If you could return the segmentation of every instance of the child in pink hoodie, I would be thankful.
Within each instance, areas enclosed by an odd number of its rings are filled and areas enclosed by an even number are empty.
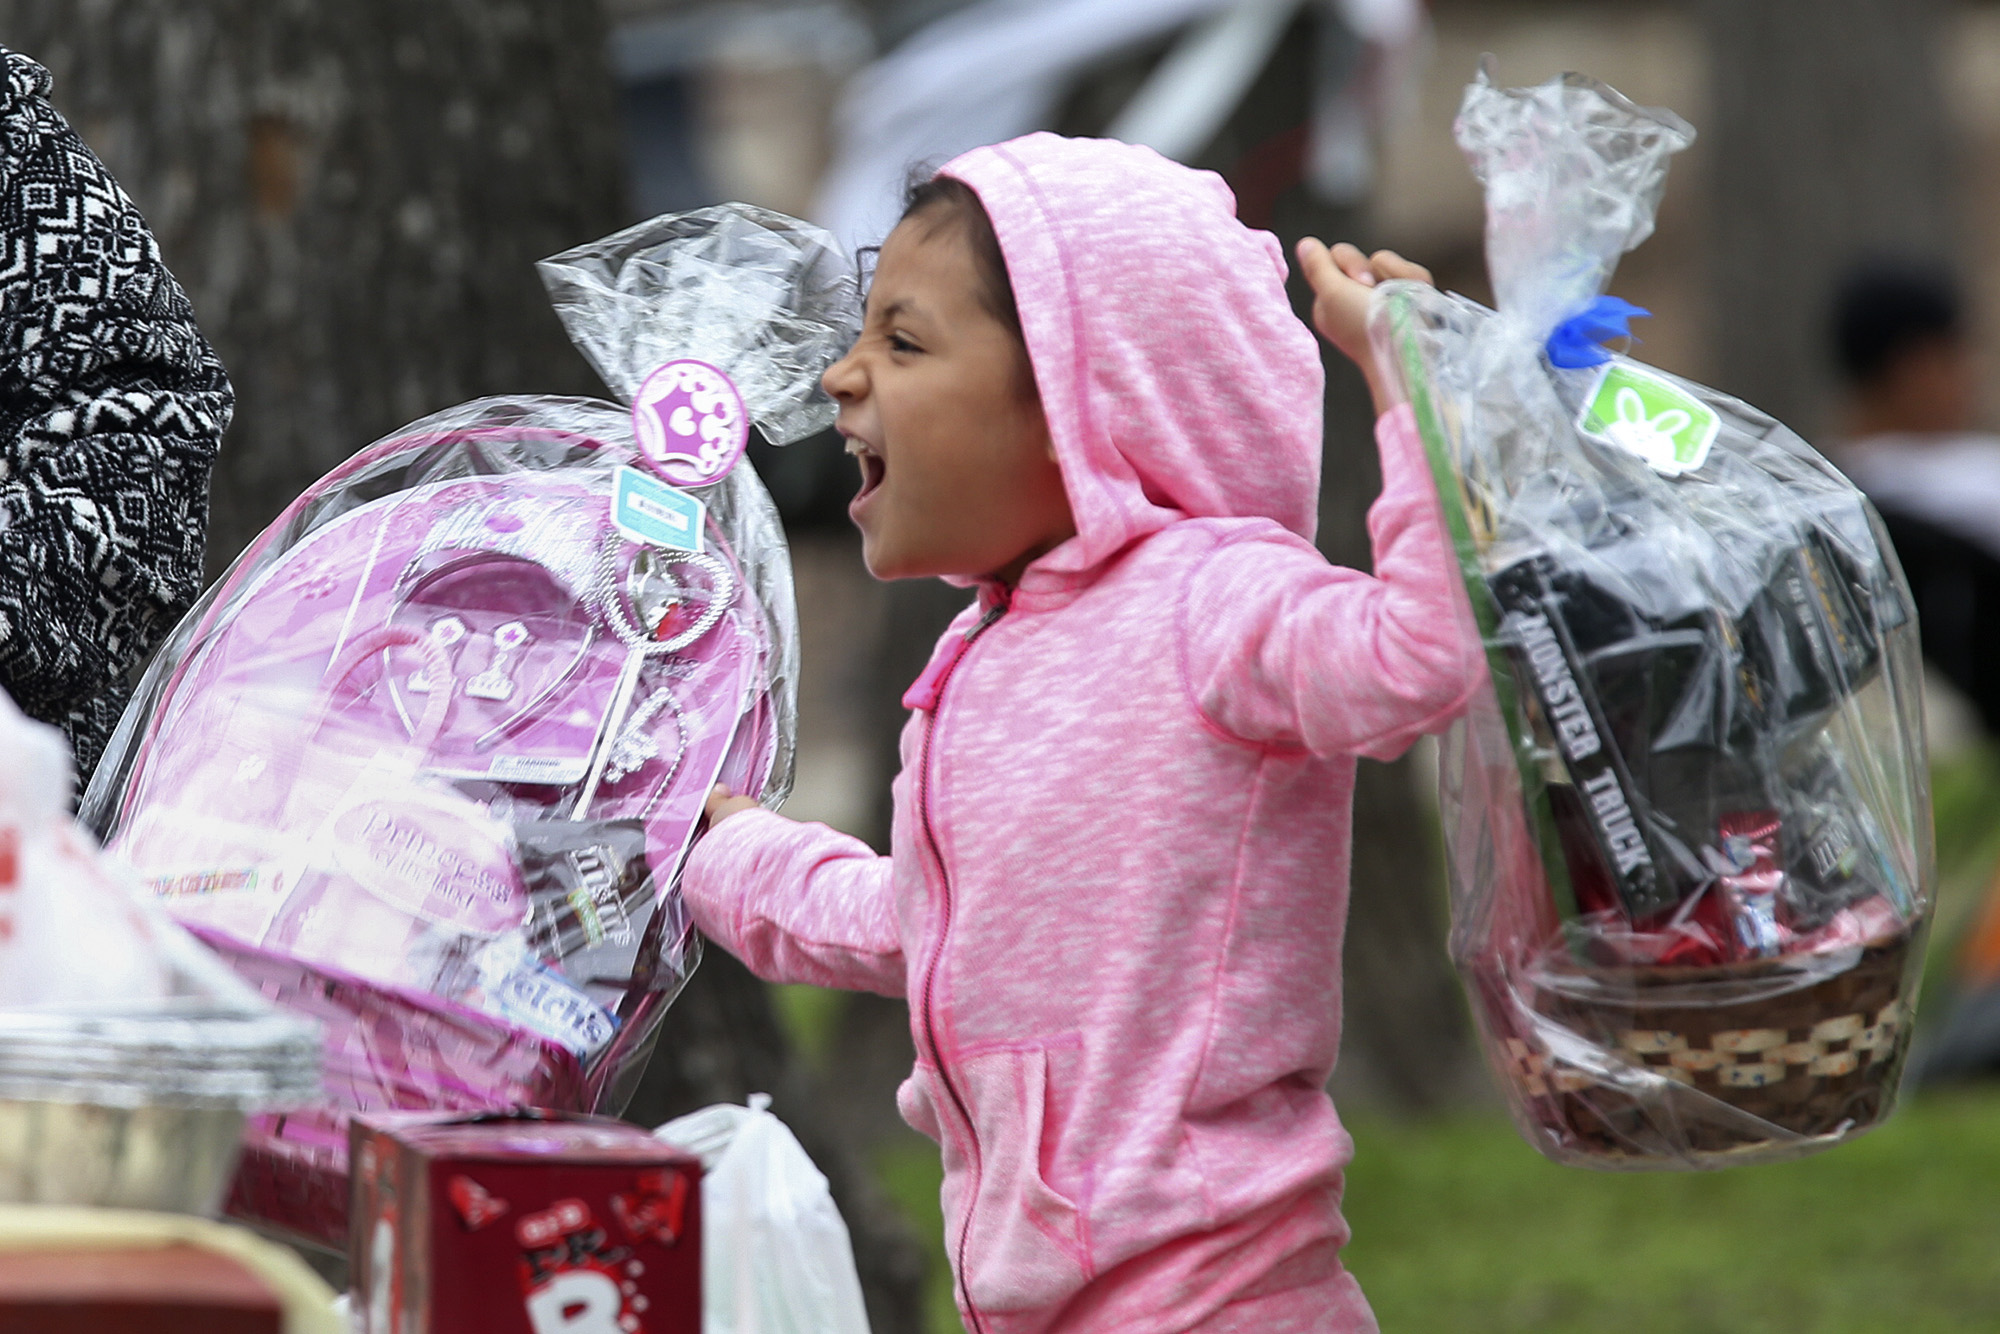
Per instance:
[[[980,1334],[1056,1331],[1364,1331],[1376,1322],[1340,1260],[1342,1172],[1353,1151],[1324,1087],[1337,1053],[1355,755],[1389,759],[1454,715],[1478,678],[1477,647],[1458,631],[1456,582],[1407,408],[1378,423],[1385,489],[1370,513],[1376,576],[1329,565],[1312,546],[1321,448],[1321,368],[1312,336],[1291,313],[1276,240],[1240,225],[1223,182],[1128,145],[1036,135],[962,155],[924,188],[882,249],[859,342],[824,378],[864,477],[852,510],[877,577],[944,576],[978,590],[909,692],[890,857],[823,826],[794,823],[718,790],[682,883],[700,928],[765,978],[907,996],[918,1060],[898,1099],[906,1120],[942,1145],[948,1251],[964,1322]],[[1303,243],[1319,328],[1364,366],[1366,292],[1378,276],[1428,276],[1403,260]]]

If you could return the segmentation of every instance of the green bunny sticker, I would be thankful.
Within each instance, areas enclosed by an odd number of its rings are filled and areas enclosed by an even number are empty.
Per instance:
[[[1703,466],[1720,426],[1718,413],[1665,379],[1623,362],[1608,364],[1577,419],[1577,427],[1584,435],[1636,455],[1663,475],[1676,476]]]

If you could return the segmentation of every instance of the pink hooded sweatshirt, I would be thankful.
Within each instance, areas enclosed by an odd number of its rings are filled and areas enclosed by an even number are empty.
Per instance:
[[[700,929],[767,979],[908,996],[918,1063],[898,1095],[904,1118],[943,1146],[946,1244],[971,1331],[1374,1330],[1373,1314],[1340,1263],[1342,1172],[1353,1151],[1324,1087],[1337,1055],[1355,755],[1389,759],[1457,712],[1480,670],[1456,618],[1457,584],[1406,408],[1378,426],[1386,488],[1370,513],[1377,577],[1329,565],[1313,547],[1320,453],[1322,372],[1314,339],[1289,308],[1277,241],[1240,225],[1223,181],[1125,144],[1036,135],[963,155],[943,168],[978,192],[1002,245],[1078,534],[1030,565],[1014,589],[983,585],[910,692],[889,858],[838,832],[752,810],[723,822],[693,848],[682,884]]]

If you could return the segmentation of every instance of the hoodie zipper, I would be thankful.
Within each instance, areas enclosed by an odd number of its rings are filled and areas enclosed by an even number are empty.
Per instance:
[[[973,643],[1007,611],[1007,602],[1003,600],[988,609],[963,637],[935,680],[920,760],[918,803],[921,826],[935,864],[941,889],[940,906],[941,924],[936,945],[926,968],[921,994],[923,1028],[940,1081],[965,1128],[976,1177],[979,1171],[977,1142],[969,1109],[948,1072],[938,1039],[933,1003],[935,983],[952,924],[952,902],[950,884],[932,821],[930,799],[932,744],[936,734],[946,685]],[[963,1272],[976,1185],[967,1205],[955,1251],[954,1275],[975,1334],[984,1334],[985,1326],[972,1303]]]

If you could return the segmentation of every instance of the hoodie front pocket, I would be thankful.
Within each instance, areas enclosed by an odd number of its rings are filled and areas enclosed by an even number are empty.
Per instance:
[[[1043,1307],[1066,1299],[1093,1276],[1084,1224],[1078,1205],[1046,1183],[1043,1170],[1061,1126],[1052,1123],[1049,1051],[1040,1045],[980,1049],[964,1055],[954,1069],[978,1135],[976,1169],[969,1219],[946,1201],[951,1231],[946,1239],[974,1307],[995,1312]],[[1073,1038],[1062,1050],[1072,1055]]]

